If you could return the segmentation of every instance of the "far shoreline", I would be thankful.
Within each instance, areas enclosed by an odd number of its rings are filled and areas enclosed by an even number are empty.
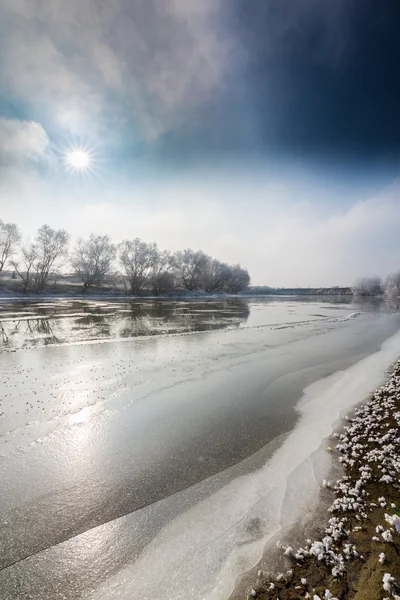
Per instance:
[[[296,299],[300,298],[303,300],[323,298],[343,298],[343,302],[351,302],[354,297],[348,297],[344,298],[339,295],[300,295],[290,294],[252,295],[248,294],[244,295],[190,295],[156,296],[130,296],[99,294],[77,295],[44,294],[11,296],[0,294],[0,301],[8,300],[9,301],[16,301],[55,300],[91,300],[98,299],[109,300],[132,301],[150,300],[153,301],[173,301],[177,300],[198,301],[221,301],[226,300],[245,299],[253,300],[258,298],[263,299],[269,298],[274,299]]]
[[[101,291],[84,293],[47,292],[37,293],[27,293],[16,291],[8,293],[4,290],[0,288],[0,301],[26,301],[53,300],[109,300],[132,301],[150,300],[153,301],[173,301],[177,300],[198,301],[217,301],[241,299],[241,300],[272,299],[301,299],[305,300],[312,299],[327,299],[331,298],[340,299],[344,302],[349,303],[358,298],[351,294],[342,294],[333,292],[307,293],[302,292],[296,293],[290,291],[280,293],[262,294],[249,292],[236,294],[220,293],[192,292],[178,292],[170,294],[164,294],[156,295],[152,294],[136,295],[126,295],[122,293],[109,293],[105,291]],[[378,301],[382,300],[382,298],[371,297],[365,299]]]

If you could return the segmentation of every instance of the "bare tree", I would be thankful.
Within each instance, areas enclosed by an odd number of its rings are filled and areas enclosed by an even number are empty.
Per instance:
[[[156,266],[159,259],[159,251],[156,243],[147,243],[136,237],[133,241],[125,240],[119,246],[119,260],[122,266],[123,272],[127,280],[131,293],[138,296],[150,282],[152,271]]]
[[[22,266],[18,260],[13,260],[12,264],[23,283],[24,290],[31,289],[37,291],[42,291],[46,286],[50,274],[55,272],[62,266],[68,255],[68,249],[69,235],[64,229],[54,230],[46,224],[39,228],[36,238],[33,243],[24,246],[21,250]]]
[[[353,286],[352,289],[354,295],[359,297],[370,296],[378,296],[382,294],[382,282],[380,278],[376,276],[372,277],[365,277],[357,280]]]
[[[159,256],[156,264],[152,270],[150,277],[152,289],[152,293],[155,295],[170,293],[175,289],[175,279],[171,262],[171,254],[167,251],[159,252]]]
[[[16,249],[17,244],[21,241],[21,235],[17,225],[9,223],[4,223],[0,218],[0,274],[4,268],[6,264],[12,257]]]
[[[242,268],[239,264],[230,266],[230,275],[227,283],[225,287],[226,291],[232,294],[235,294],[247,288],[250,283],[250,278],[249,274],[247,270]]]
[[[180,285],[190,291],[201,289],[203,273],[209,257],[201,251],[194,251],[190,249],[184,249],[186,250],[175,252],[171,258],[171,264],[173,267]]]
[[[223,263],[215,259],[210,258],[206,264],[203,273],[203,285],[206,292],[220,292],[224,290],[229,283],[232,273],[232,269],[225,263]]]
[[[385,281],[384,286],[384,291],[386,296],[390,298],[396,298],[400,297],[400,271],[390,274]]]
[[[71,263],[76,273],[83,283],[85,289],[91,286],[101,286],[106,276],[112,271],[113,265],[116,255],[116,248],[107,235],[97,235],[91,234],[89,240],[79,240],[76,246],[71,259]]]
[[[117,248],[112,242],[109,236],[92,234],[88,240],[79,240],[74,249],[70,261],[75,273],[81,280],[85,289],[91,286],[100,286],[105,282],[112,288],[119,289],[124,286],[125,292],[139,295],[146,291],[150,291],[155,295],[169,293],[178,288],[190,291],[201,290],[208,292],[221,292],[236,293],[246,288],[250,281],[249,273],[239,265],[229,265],[211,257],[200,250],[196,251],[188,249],[171,254],[167,251],[160,251],[155,243],[147,243],[138,238],[123,241]],[[51,282],[56,283],[58,275],[62,272],[61,268],[68,259],[69,234],[63,229],[56,230],[47,225],[40,227],[33,242],[27,243],[21,247],[17,259],[13,255],[21,236],[16,225],[3,223],[0,219],[0,272],[8,261],[14,268],[13,276],[22,279],[23,289],[40,292]],[[123,272],[116,271],[116,261],[117,255]],[[375,278],[368,278],[364,281],[371,281]]]
[[[36,275],[36,270],[35,266],[37,259],[37,249],[34,243],[24,246],[21,250],[21,256],[22,266],[19,260],[12,260],[11,263],[14,268],[17,275],[21,278],[23,286],[23,291],[26,292],[35,287]]]
[[[53,229],[47,225],[43,225],[38,231],[34,244],[36,246],[37,258],[35,265],[36,275],[35,288],[40,291],[44,289],[51,272],[56,272],[64,263],[68,255],[69,234],[65,230],[61,229],[57,230]]]

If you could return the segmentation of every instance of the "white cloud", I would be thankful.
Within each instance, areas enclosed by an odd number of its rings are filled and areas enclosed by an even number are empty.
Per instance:
[[[10,164],[20,164],[27,160],[39,161],[44,159],[49,146],[49,138],[42,126],[38,123],[30,121],[23,121],[12,119],[0,118],[0,156],[3,163]]]
[[[146,126],[146,136],[151,139],[190,117],[191,111],[220,90],[233,56],[234,42],[220,29],[223,0],[182,1],[174,0],[135,2],[128,0],[68,0],[5,0],[0,11],[0,51],[2,66],[2,88],[14,97],[29,103],[35,111],[46,110],[62,126],[95,128],[103,110],[109,108],[110,103],[121,102],[130,118]],[[65,116],[70,114],[74,115],[70,123]]]

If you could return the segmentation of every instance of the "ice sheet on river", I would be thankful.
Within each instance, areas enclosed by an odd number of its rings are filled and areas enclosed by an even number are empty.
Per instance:
[[[220,600],[229,596],[236,577],[252,567],[261,557],[266,542],[281,529],[288,527],[302,517],[314,504],[322,480],[329,471],[330,459],[321,442],[330,435],[333,426],[340,416],[366,397],[381,383],[387,368],[400,354],[400,332],[383,344],[381,351],[372,355],[350,368],[309,386],[298,405],[301,419],[282,445],[262,469],[233,481],[223,488],[179,517],[162,530],[140,555],[136,562],[108,580],[90,596],[91,600],[117,598],[121,600],[173,600],[196,599]],[[129,517],[125,525],[129,528]]]

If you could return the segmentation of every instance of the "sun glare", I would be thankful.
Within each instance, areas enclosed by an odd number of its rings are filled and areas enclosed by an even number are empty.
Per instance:
[[[65,162],[68,169],[77,172],[84,172],[90,170],[91,166],[91,155],[89,151],[82,148],[74,148],[67,151],[65,157]]]

